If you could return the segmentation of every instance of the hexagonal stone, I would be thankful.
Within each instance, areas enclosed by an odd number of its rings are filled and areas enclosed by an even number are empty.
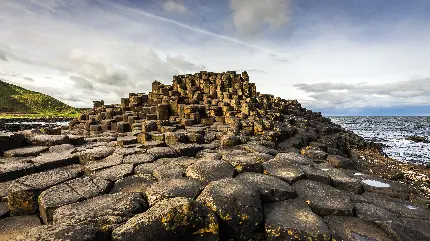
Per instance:
[[[314,213],[310,209],[303,200],[295,199],[281,202],[270,203],[264,206],[265,227],[266,237],[267,241],[282,240],[327,240],[327,241],[331,240],[331,233],[327,226],[322,219]]]
[[[161,165],[154,168],[152,175],[158,180],[173,178],[180,178],[185,176],[186,168],[182,166],[175,164],[167,164],[165,165]]]
[[[298,165],[293,164],[277,159],[273,159],[263,164],[264,172],[264,174],[274,176],[283,180],[291,184],[297,181],[298,180],[305,178],[305,174]]]
[[[233,177],[235,168],[233,166],[224,161],[213,159],[202,159],[191,165],[186,169],[186,176],[193,178],[206,183],[219,180],[225,178],[229,178]]]
[[[108,194],[99,196],[80,202],[63,206],[54,211],[53,222],[56,226],[60,224],[67,225],[91,225],[100,227],[106,230],[109,230],[125,222],[133,216],[146,210],[147,208],[147,204],[139,193],[117,193],[113,194]]]
[[[132,154],[124,157],[123,162],[125,164],[130,164],[137,165],[145,163],[150,163],[154,161],[155,161],[156,157],[154,155],[147,153],[142,153],[138,154]]]
[[[300,166],[300,168],[305,174],[305,178],[308,180],[318,181],[319,182],[329,185],[331,185],[331,179],[327,172],[313,166],[309,165],[304,165]]]
[[[262,207],[259,195],[256,191],[240,181],[230,178],[212,182],[208,185],[205,188],[197,199],[200,202],[207,206],[217,214],[222,225],[220,225],[220,234],[222,239],[227,239],[231,238],[241,240],[248,240],[255,235],[263,221]]]
[[[123,155],[113,154],[109,156],[103,159],[104,160],[91,161],[85,164],[84,169],[84,170],[86,174],[90,174],[98,170],[104,169],[109,167],[116,166],[123,163]]]
[[[27,140],[26,137],[22,134],[12,133],[8,133],[0,132],[0,156],[3,155],[3,152],[8,150],[17,148],[24,147],[27,143],[26,144]]]
[[[115,149],[110,147],[100,146],[102,147],[96,147],[91,149],[87,149],[79,153],[78,154],[80,159],[80,163],[85,164],[91,161],[99,160],[105,158],[114,153]]]
[[[35,213],[38,209],[38,197],[41,192],[53,186],[58,184],[75,178],[82,174],[82,170],[69,168],[69,169],[64,168],[62,169],[57,169],[38,173],[29,175],[18,179],[9,186],[8,193],[8,203],[10,211],[14,215],[20,215],[31,214]]]
[[[36,156],[44,152],[48,151],[49,147],[45,146],[33,146],[31,147],[26,147],[9,150],[4,152],[4,157],[8,158],[9,157],[23,157]]]
[[[52,187],[46,190],[41,193],[38,199],[40,215],[45,224],[52,222],[53,216],[54,211],[60,207],[65,205],[77,202],[82,201],[107,192],[111,186],[110,182],[103,179],[96,179],[94,180],[89,177],[82,177]]]
[[[253,187],[257,190],[261,197],[263,202],[277,202],[297,197],[295,190],[287,183],[275,177],[258,173],[245,172],[237,176],[235,179],[239,180],[243,182],[248,186]]]
[[[198,144],[192,143],[184,144],[186,143],[179,143],[172,146],[171,147],[180,155],[178,156],[183,156],[194,157],[198,151],[203,150],[203,146]]]
[[[71,225],[42,225],[44,226],[35,227],[28,230],[23,234],[17,236],[13,241],[29,241],[52,240],[57,240],[80,241],[109,241],[109,235],[98,228],[90,225],[81,225],[77,226]]]
[[[112,181],[116,181],[124,177],[131,175],[133,172],[133,164],[122,164],[115,166],[96,171],[95,172],[91,174],[91,176],[96,177],[97,177]]]
[[[396,198],[400,198],[406,200],[410,199],[409,198],[410,192],[408,186],[404,184],[394,181],[386,180],[378,177],[366,175],[362,175],[364,176],[358,176],[359,179],[361,179],[361,185],[363,185],[364,191],[369,192],[377,193],[387,195]]]
[[[177,156],[177,152],[172,148],[168,147],[154,147],[147,150],[147,153],[154,155],[157,158],[155,159],[164,158],[168,158],[175,157]]]
[[[339,189],[341,189],[359,194],[363,192],[363,187],[359,179],[350,176],[345,172],[343,170],[332,168],[324,168],[320,170],[322,170],[327,172],[330,177],[333,186]]]
[[[195,199],[200,192],[204,187],[201,182],[193,179],[181,178],[176,178],[174,179],[164,179],[149,186],[146,192],[146,195],[149,205],[152,206],[159,201],[162,200],[175,197],[183,197]]]
[[[353,205],[349,197],[339,190],[327,185],[318,182],[307,180],[300,180],[293,184],[293,187],[296,191],[300,198],[307,201],[313,212],[314,212],[320,216],[335,215],[353,215]]]
[[[369,192],[365,192],[357,197],[353,197],[354,203],[369,203],[374,205],[385,209],[392,213],[393,213],[400,217],[430,220],[430,211],[425,208],[420,206],[404,200],[398,199],[383,195]]]
[[[385,209],[372,204],[366,203],[354,203],[355,209],[356,214],[359,218],[371,221],[383,221],[397,219],[397,216],[394,214]]]
[[[13,179],[12,181],[0,182],[0,200],[5,200],[7,201],[8,192],[9,186],[13,183],[14,183]]]
[[[134,171],[136,175],[137,174],[148,174],[152,175],[154,170],[158,167],[162,165],[163,164],[157,163],[146,163],[144,164],[143,164],[136,166]]]
[[[70,144],[70,140],[68,136],[60,135],[34,135],[27,138],[32,145],[43,146],[51,146],[65,144]]]
[[[12,158],[8,158],[4,159],[0,159],[0,182],[2,182],[12,180],[34,173],[36,170],[35,166],[31,163],[30,163],[28,159]]]
[[[263,172],[263,168],[262,164],[267,161],[273,158],[273,156],[267,154],[259,153],[247,153],[242,155],[232,154],[227,154],[223,155],[222,160],[227,162],[234,166],[236,171],[240,173],[245,172],[256,172],[261,173]]]
[[[297,153],[293,152],[288,152],[286,153],[280,153],[275,156],[275,160],[277,160],[286,164],[295,164],[306,165],[310,165],[314,163],[313,160]]]
[[[32,215],[30,216],[23,216],[9,217],[0,220],[0,240],[5,241],[11,240],[20,235],[21,234],[25,233],[28,229],[42,225],[37,215]]]
[[[216,215],[208,208],[193,200],[181,197],[162,200],[153,206],[144,213],[136,215],[124,224],[113,230],[112,237],[112,241],[129,240],[134,240],[151,241],[156,240],[160,241],[181,240],[201,240],[214,241],[218,240],[219,225]]]
[[[156,180],[152,175],[148,174],[138,174],[136,175],[130,176],[120,179],[116,181],[114,186],[110,192],[111,193],[116,193],[120,192],[125,193],[140,193],[144,194],[149,186],[156,182]]]
[[[60,144],[62,145],[57,145],[49,147],[49,152],[62,152],[74,150],[76,148],[71,144]]]
[[[326,160],[330,164],[334,167],[337,168],[352,169],[356,169],[356,163],[352,160],[348,158],[337,155],[329,155]]]
[[[259,153],[269,154],[270,155],[275,156],[279,153],[277,150],[266,147],[262,145],[252,144],[251,144],[247,143],[249,144],[244,144],[239,146],[240,149],[246,150],[250,152]]]
[[[409,218],[400,218],[384,222],[377,222],[388,232],[394,234],[401,240],[405,241],[428,240],[430,240],[430,231],[428,227],[430,227],[430,221],[420,220]]]
[[[126,136],[128,137],[118,137],[117,139],[117,143],[118,145],[123,147],[128,145],[137,143],[137,137],[132,137]]]
[[[326,219],[329,227],[333,234],[333,238],[337,240],[353,241],[360,240],[366,240],[389,241],[398,240],[386,232],[379,226],[373,222],[353,217],[335,216],[331,216]]]
[[[39,157],[32,158],[32,162],[34,163],[38,170],[42,171],[70,165],[79,163],[79,157],[76,155],[71,153],[71,151],[64,151],[66,152],[56,153],[45,153],[38,156]]]

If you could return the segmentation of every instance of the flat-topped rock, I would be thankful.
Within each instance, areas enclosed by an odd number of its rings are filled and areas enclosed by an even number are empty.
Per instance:
[[[298,180],[303,179],[305,178],[305,174],[298,165],[294,164],[293,164],[289,161],[285,161],[285,159],[276,159],[276,158],[269,161],[265,162],[262,166],[264,170],[264,174],[270,175],[281,179],[291,184],[297,181]]]
[[[275,156],[275,160],[279,161],[279,163],[292,164],[310,165],[314,163],[313,160],[307,157],[294,152],[288,152],[284,153],[280,153]]]
[[[45,146],[33,146],[31,147],[25,147],[9,150],[4,152],[3,156],[7,158],[10,157],[25,157],[36,156],[44,152],[48,151],[49,147]]]
[[[144,213],[135,216],[122,225],[112,231],[112,241],[129,240],[137,240],[148,241],[157,240],[161,241],[180,240],[201,240],[214,241],[218,240],[219,226],[216,215],[208,208],[193,200],[181,197],[163,200],[150,208]]]
[[[247,240],[253,236],[259,229],[263,220],[262,208],[260,198],[258,192],[242,182],[231,178],[228,178],[212,182],[204,188],[204,189],[197,199],[200,202],[207,206],[217,214],[221,223],[220,230],[221,238],[233,238],[241,240]]]
[[[263,202],[277,202],[297,197],[295,190],[287,183],[275,177],[258,173],[246,172],[237,176],[235,179],[239,180],[243,182],[247,185],[256,189],[260,195]]]
[[[8,217],[4,219],[0,219],[0,241],[8,241],[13,240],[13,239],[21,234],[25,233],[28,229],[42,225],[39,219],[36,215],[31,215],[29,216],[24,216]]]
[[[101,160],[91,161],[90,161],[84,165],[84,170],[86,174],[90,174],[98,170],[104,169],[110,167],[116,166],[122,164],[123,162],[123,155],[113,154]]]
[[[51,223],[53,219],[53,215],[54,211],[60,207],[65,205],[82,201],[107,192],[112,184],[108,181],[103,179],[92,179],[89,177],[83,177],[81,178],[77,178],[72,180],[52,187],[42,192],[39,197],[38,201],[39,205],[40,215],[45,224]]]
[[[91,174],[91,176],[96,177],[97,177],[112,181],[116,181],[122,178],[130,175],[133,174],[133,168],[134,168],[133,164],[122,164],[110,167],[100,170],[96,171]]]
[[[100,146],[101,147],[97,147],[90,149],[88,149],[78,153],[80,161],[83,164],[85,164],[91,161],[99,160],[105,158],[114,153],[115,149],[110,147]]]
[[[114,186],[110,192],[111,193],[116,193],[120,192],[125,193],[140,193],[145,194],[145,193],[149,186],[156,182],[156,179],[150,174],[136,174],[138,175],[128,176],[123,178],[116,181]]]
[[[82,174],[82,170],[77,168],[76,169],[72,168],[57,169],[48,171],[29,175],[18,179],[9,186],[8,193],[8,203],[10,211],[14,215],[20,215],[31,214],[35,213],[38,209],[38,197],[41,192],[53,186],[58,184],[75,178]]]
[[[168,179],[175,178],[180,178],[185,176],[186,168],[186,167],[172,163],[168,163],[170,164],[162,164],[154,168],[152,173],[154,177],[158,180]]]
[[[173,179],[164,179],[152,184],[146,191],[146,195],[149,205],[152,206],[156,203],[162,200],[175,197],[184,197],[188,198],[195,199],[200,192],[204,187],[201,182],[193,179],[181,178],[177,178]]]
[[[44,226],[35,227],[25,231],[26,232],[18,236],[12,241],[29,241],[52,240],[57,240],[80,241],[109,241],[109,235],[98,228],[88,225],[81,225],[77,226],[73,225],[42,225]]]
[[[70,140],[68,136],[64,135],[32,135],[34,136],[30,136],[27,138],[29,142],[33,145],[40,146],[51,146],[65,144],[70,144]]]
[[[337,168],[352,169],[356,169],[356,163],[352,160],[348,158],[337,155],[329,155],[326,160],[330,164],[334,167]]]
[[[388,221],[392,220],[397,219],[397,215],[396,215],[381,207],[368,203],[354,203],[354,204],[356,215],[359,218],[371,221]]]
[[[329,185],[333,184],[332,183],[331,179],[327,172],[327,171],[322,170],[319,168],[317,168],[312,165],[301,165],[300,168],[304,173],[305,175],[305,179],[320,182]]]
[[[48,170],[79,163],[79,158],[76,154],[72,154],[72,153],[69,149],[68,151],[60,152],[47,153],[41,154],[41,155],[31,159],[31,160],[37,168],[39,171]]]
[[[173,148],[169,147],[154,147],[147,150],[147,153],[151,154],[157,158],[155,159],[164,158],[168,158],[175,157],[177,156],[177,152]]]
[[[59,144],[61,145],[57,145],[49,147],[49,152],[57,152],[55,153],[63,152],[71,150],[74,150],[75,149],[74,145],[70,144]]]
[[[238,173],[247,172],[255,172],[262,173],[263,171],[263,163],[273,158],[273,156],[267,154],[259,153],[255,153],[237,154],[233,153],[231,154],[225,154],[223,155],[222,160],[227,162],[231,164],[235,169]]]
[[[229,178],[233,177],[234,173],[234,167],[226,162],[220,160],[207,158],[202,158],[202,159],[191,165],[186,169],[186,176],[199,180],[199,181],[207,183],[225,178]]]
[[[140,153],[138,154],[134,154],[128,155],[124,157],[123,162],[125,164],[130,164],[137,165],[145,163],[150,163],[156,160],[156,156],[153,155],[148,153]]]
[[[353,205],[349,197],[339,190],[327,185],[318,182],[307,180],[300,180],[293,184],[293,187],[296,191],[298,195],[301,199],[306,201],[312,210],[314,212],[320,216],[337,215],[353,216]]]
[[[390,241],[396,240],[394,237],[385,231],[376,224],[374,222],[368,221],[353,217],[337,216],[329,216],[326,220],[329,227],[333,234],[333,238],[337,240],[353,241],[362,240]]]
[[[133,216],[146,210],[147,208],[147,204],[139,193],[117,193],[113,194],[107,194],[99,196],[80,202],[63,206],[55,210],[53,217],[53,225],[90,225],[102,228],[106,230],[112,229],[125,222]]]
[[[420,220],[415,219],[411,218],[399,218],[401,219],[396,219],[384,222],[379,222],[383,229],[397,237],[401,240],[404,241],[427,240],[430,240],[430,231],[428,227],[430,226],[430,221]]]
[[[264,206],[265,227],[266,239],[270,241],[275,240],[327,240],[327,241],[331,240],[331,233],[324,221],[317,215],[311,211],[311,210],[303,200],[295,199],[281,202],[271,203]]]
[[[27,159],[15,158],[7,158],[3,159],[0,159],[0,182],[2,182],[12,180],[34,173],[36,170],[35,166]]]
[[[6,202],[0,201],[0,219],[5,217],[5,216],[9,214],[8,203]]]

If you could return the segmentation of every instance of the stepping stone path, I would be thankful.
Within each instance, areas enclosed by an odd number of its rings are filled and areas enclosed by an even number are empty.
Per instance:
[[[96,100],[92,109],[81,114],[57,135],[39,135],[28,132],[0,133],[0,240],[34,240],[109,241],[126,240],[171,241],[211,241],[318,240],[403,241],[430,240],[430,193],[424,188],[429,179],[425,171],[418,182],[408,178],[409,170],[415,170],[413,165],[404,163],[397,169],[375,162],[383,154],[379,146],[343,129],[318,113],[303,108],[299,102],[259,93],[246,72],[239,74],[233,71],[215,73],[203,71],[195,74],[174,76],[172,84],[168,85],[155,81],[150,93],[131,93],[118,104],[108,105]],[[374,158],[361,157],[363,152],[373,153]]]

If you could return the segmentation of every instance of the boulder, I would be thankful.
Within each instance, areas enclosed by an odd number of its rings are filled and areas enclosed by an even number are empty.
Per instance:
[[[159,202],[150,208],[144,213],[135,216],[122,225],[113,230],[112,235],[112,241],[129,240],[154,241],[189,240],[214,241],[218,240],[219,227],[216,215],[208,208],[193,200],[182,197],[175,197],[177,198],[166,199]]]
[[[314,213],[311,210],[303,200],[293,199],[293,200],[271,203],[264,206],[265,228],[266,240],[271,241],[277,240],[281,241],[286,240],[315,240],[328,241],[332,240],[330,231],[324,221]]]
[[[197,200],[207,206],[217,214],[219,218],[221,239],[226,239],[249,240],[257,233],[263,221],[262,207],[259,195],[255,190],[242,182],[231,178],[227,178],[221,180],[212,182],[204,188]]]
[[[318,182],[307,180],[300,180],[293,184],[293,187],[296,191],[298,195],[301,199],[306,201],[312,210],[314,212],[320,216],[337,215],[353,216],[353,205],[349,197],[339,190],[327,185]]]

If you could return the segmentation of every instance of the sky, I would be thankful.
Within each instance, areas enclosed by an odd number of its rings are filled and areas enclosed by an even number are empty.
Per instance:
[[[173,75],[198,72],[202,70],[217,72],[232,70],[249,72],[251,82],[256,83],[258,92],[272,94],[287,99],[297,99],[306,108],[321,112],[325,115],[430,115],[430,1],[422,0],[198,0],[1,0],[0,5],[0,79],[34,90],[51,95],[75,107],[90,107],[93,100],[103,100],[107,103],[117,103],[130,92],[149,92],[153,81],[157,80],[170,85]]]

